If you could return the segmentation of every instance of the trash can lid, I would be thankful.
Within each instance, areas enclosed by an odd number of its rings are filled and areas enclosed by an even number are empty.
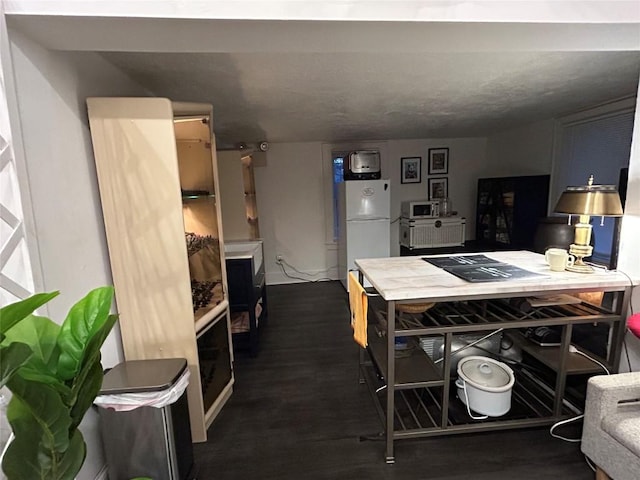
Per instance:
[[[99,394],[104,395],[158,391],[167,389],[175,383],[187,367],[187,361],[183,358],[172,358],[170,359],[156,359],[125,361],[112,368],[105,374]]]

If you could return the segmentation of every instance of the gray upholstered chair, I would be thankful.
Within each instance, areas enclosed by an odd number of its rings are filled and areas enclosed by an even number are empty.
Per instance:
[[[597,466],[596,479],[633,480],[640,480],[640,371],[606,376],[598,376],[590,378],[588,384],[581,449]]]

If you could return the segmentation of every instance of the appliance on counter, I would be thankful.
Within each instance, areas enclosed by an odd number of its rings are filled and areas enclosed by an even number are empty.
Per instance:
[[[405,201],[401,202],[401,217],[408,219],[414,219],[435,218],[440,216],[439,208],[440,200],[414,200],[412,201]]]
[[[415,219],[407,218],[403,216],[400,221],[400,245],[410,249],[434,248],[447,247],[464,246],[466,221],[465,217],[448,217]]]
[[[360,258],[381,258],[390,256],[390,180],[360,180],[358,181],[346,181],[338,184],[339,191],[338,200],[339,223],[338,246],[338,275],[346,290],[348,290],[348,271],[356,268],[354,260]],[[364,287],[371,286],[366,281]]]
[[[380,157],[379,151],[375,150],[360,150],[350,152],[344,159],[344,180],[375,180],[381,178]]]

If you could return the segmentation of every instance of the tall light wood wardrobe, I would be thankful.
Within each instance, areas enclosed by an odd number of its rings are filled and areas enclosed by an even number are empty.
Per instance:
[[[187,359],[190,371],[190,381],[187,392],[193,441],[206,441],[208,427],[231,395],[234,381],[226,277],[220,207],[216,198],[219,188],[211,105],[177,102],[161,98],[88,98],[87,103],[105,226],[125,357],[129,360],[181,357]],[[192,295],[193,286],[197,285],[198,295]]]

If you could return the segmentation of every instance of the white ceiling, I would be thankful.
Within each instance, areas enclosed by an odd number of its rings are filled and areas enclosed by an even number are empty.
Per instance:
[[[51,49],[100,52],[109,61],[156,94],[180,101],[208,102],[214,106],[217,140],[225,146],[266,140],[271,142],[372,140],[441,137],[482,136],[534,121],[559,116],[637,93],[640,70],[640,11],[637,1],[590,2],[588,7],[577,7],[575,1],[528,1],[522,2],[470,1],[417,2],[370,0],[307,2],[265,0],[258,2],[248,0],[199,2],[182,0],[131,2],[76,2],[23,0],[6,2],[7,24]]]
[[[214,105],[216,133],[222,143],[233,145],[238,142],[254,143],[265,139],[272,142],[327,141],[482,136],[512,127],[573,112],[613,99],[636,94],[640,72],[640,52],[596,52],[362,53],[143,53],[109,52],[101,55],[158,95],[178,100],[206,102]]]

